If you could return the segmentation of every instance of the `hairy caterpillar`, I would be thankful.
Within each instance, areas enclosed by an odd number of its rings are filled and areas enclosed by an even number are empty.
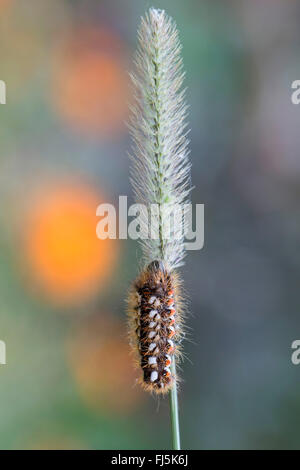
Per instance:
[[[144,389],[158,393],[167,393],[177,378],[172,376],[170,368],[173,355],[178,353],[177,341],[180,336],[181,328],[180,301],[178,294],[178,278],[176,274],[169,272],[162,261],[152,261],[136,280],[130,293],[129,301],[130,334],[131,344],[138,358],[138,363],[142,370],[142,377],[140,381]]]

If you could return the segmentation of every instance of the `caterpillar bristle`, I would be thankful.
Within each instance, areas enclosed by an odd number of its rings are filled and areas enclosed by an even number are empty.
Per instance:
[[[145,390],[159,394],[167,393],[178,378],[172,375],[169,368],[173,356],[179,353],[177,342],[180,337],[182,320],[180,312],[180,306],[179,283],[177,274],[169,271],[162,261],[153,261],[143,270],[134,283],[129,296],[130,342],[137,357],[141,373],[140,383]]]

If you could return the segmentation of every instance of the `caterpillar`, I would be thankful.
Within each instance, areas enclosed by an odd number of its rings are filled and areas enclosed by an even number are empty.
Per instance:
[[[139,381],[145,390],[159,394],[167,393],[178,378],[172,376],[170,368],[172,357],[179,352],[177,343],[181,333],[180,298],[178,294],[179,281],[177,274],[168,270],[163,262],[155,260],[143,270],[134,283],[129,296],[129,308],[130,342],[137,357],[137,362],[142,373]]]

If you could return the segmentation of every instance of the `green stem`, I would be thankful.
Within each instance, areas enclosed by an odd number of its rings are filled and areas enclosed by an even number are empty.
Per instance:
[[[174,450],[180,450],[180,434],[179,419],[178,404],[177,385],[175,381],[173,386],[169,393],[170,413],[171,420],[172,438],[172,446]],[[171,371],[173,376],[176,377],[176,361],[175,356],[173,356],[171,366]]]

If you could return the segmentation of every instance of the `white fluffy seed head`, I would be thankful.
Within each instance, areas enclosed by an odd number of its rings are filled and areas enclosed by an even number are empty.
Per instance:
[[[190,181],[190,164],[188,160],[188,141],[186,135],[186,105],[182,85],[184,76],[180,54],[181,48],[175,23],[163,11],[151,8],[142,20],[138,33],[139,44],[135,59],[135,71],[132,78],[135,89],[135,101],[133,106],[130,127],[133,140],[133,155],[132,182],[137,203],[143,204],[147,209],[140,212],[141,232],[149,236],[141,241],[145,261],[147,264],[156,259],[161,259],[172,269],[182,265],[184,256],[184,229],[179,212],[180,223],[176,222],[170,226],[170,207],[182,207],[187,202],[191,186]],[[150,219],[150,204],[153,209]],[[152,231],[148,231],[150,225]]]

